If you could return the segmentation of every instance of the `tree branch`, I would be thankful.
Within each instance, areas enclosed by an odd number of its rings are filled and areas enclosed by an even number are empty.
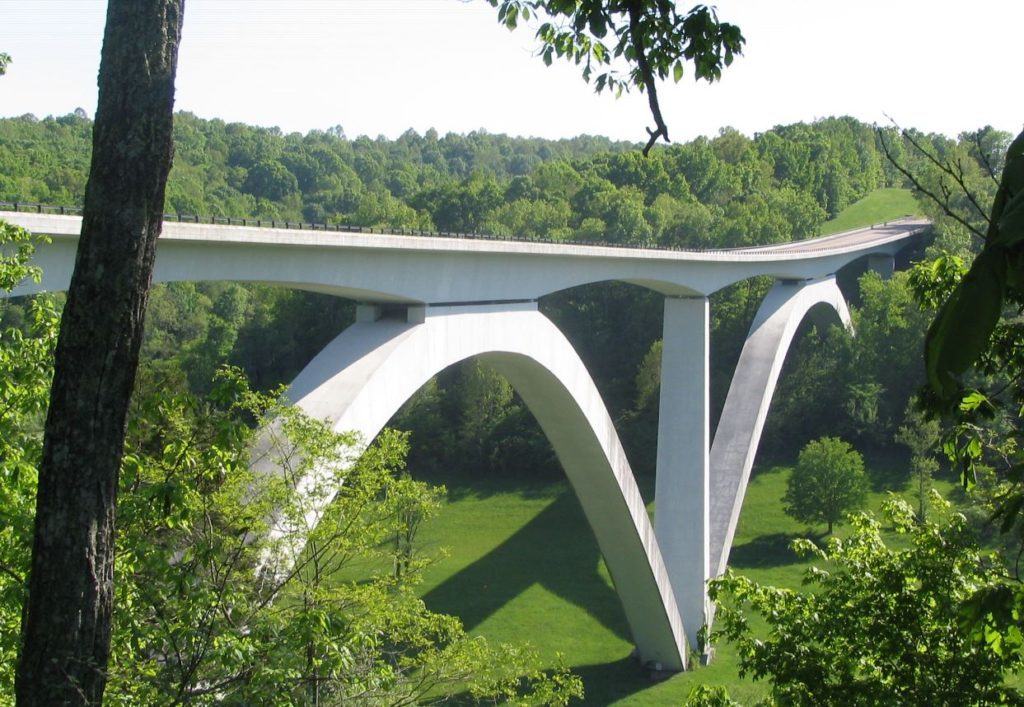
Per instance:
[[[638,1],[634,0],[627,5],[630,38],[636,53],[637,71],[639,72],[643,87],[647,93],[649,106],[655,122],[655,130],[648,128],[649,139],[642,151],[643,156],[647,156],[659,137],[663,137],[666,142],[670,142],[667,126],[663,118],[657,93],[656,80],[648,59],[644,44],[641,23],[642,9]]]
[[[981,240],[985,240],[985,235],[955,212],[948,206],[948,197],[944,199],[940,198],[922,184],[911,172],[898,162],[891,152],[883,131],[879,127],[878,132],[883,151],[890,162],[901,174],[911,182],[916,189],[927,196],[942,209],[945,214],[962,225],[973,235]]]

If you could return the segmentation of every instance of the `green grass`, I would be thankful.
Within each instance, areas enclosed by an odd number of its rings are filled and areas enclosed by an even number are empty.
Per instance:
[[[446,549],[446,554],[427,570],[422,594],[430,608],[460,616],[469,631],[499,642],[529,642],[540,652],[547,666],[553,665],[558,652],[584,681],[588,704],[659,705],[683,703],[694,684],[703,683],[727,685],[733,698],[748,704],[765,694],[768,686],[739,678],[735,654],[728,645],[718,646],[714,663],[654,684],[631,656],[632,647],[624,615],[579,504],[567,483],[519,484],[504,479],[482,478],[450,483],[450,498],[438,516],[422,529],[420,539],[432,547]],[[798,587],[806,564],[789,550],[790,541],[808,530],[784,514],[781,503],[790,469],[774,467],[757,472],[749,485],[731,559],[731,566],[754,579],[779,586]],[[910,494],[906,478],[899,470],[901,464],[883,461],[872,464],[874,482],[869,507],[876,510],[889,490]]]
[[[840,212],[837,217],[827,222],[822,226],[821,235],[826,235],[889,221],[909,215],[919,214],[920,210],[910,190],[897,188],[883,188],[875,191]]]

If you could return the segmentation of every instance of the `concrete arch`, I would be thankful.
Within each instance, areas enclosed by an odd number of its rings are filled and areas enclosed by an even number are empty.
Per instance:
[[[357,322],[337,337],[299,374],[288,391],[289,398],[311,417],[328,420],[335,430],[354,430],[371,441],[401,405],[435,374],[458,361],[476,357],[506,376],[537,419],[553,447],[581,503],[612,576],[643,663],[659,663],[666,671],[686,668],[686,638],[650,520],[612,422],[584,364],[563,334],[530,303],[518,304],[429,307],[420,324],[385,319]]]
[[[712,576],[719,576],[725,571],[747,484],[769,408],[783,364],[799,325],[808,314],[820,322],[819,315],[833,313],[848,330],[852,326],[847,304],[833,276],[807,281],[778,281],[769,292],[756,314],[736,367],[709,454],[710,558]]]

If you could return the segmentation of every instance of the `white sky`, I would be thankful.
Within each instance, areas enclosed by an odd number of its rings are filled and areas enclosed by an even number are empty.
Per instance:
[[[534,55],[533,31],[522,27],[513,34],[496,24],[494,10],[483,0],[188,0],[178,76],[177,108],[207,117],[280,127],[287,132],[342,125],[348,135],[395,136],[408,129],[465,132],[474,130],[554,138],[586,133],[640,141],[649,120],[644,96],[596,96],[569,64],[546,68]],[[887,122],[887,114],[903,125],[951,135],[988,124],[1017,133],[1024,122],[1024,93],[1017,77],[1024,37],[1024,0],[718,0],[720,18],[740,25],[747,39],[747,50],[714,86],[695,85],[690,77],[661,89],[663,110],[673,138],[682,141],[730,125],[750,134],[784,123],[846,113],[866,121]],[[64,114],[80,106],[93,115],[105,2],[93,0],[0,0],[0,48],[15,59],[6,77],[0,78],[0,116]]]

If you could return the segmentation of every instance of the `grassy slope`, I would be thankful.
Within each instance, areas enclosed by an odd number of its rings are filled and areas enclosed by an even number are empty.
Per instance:
[[[584,678],[588,704],[664,705],[682,703],[693,686],[701,682],[727,685],[734,699],[747,703],[764,694],[765,686],[738,677],[734,655],[728,645],[720,646],[713,664],[653,685],[630,655],[632,648],[622,611],[588,525],[567,483],[528,486],[498,479],[479,479],[454,486],[448,505],[421,533],[421,539],[432,546],[445,548],[448,553],[428,570],[423,590],[429,607],[461,616],[469,629],[495,641],[530,642],[552,666],[558,653]],[[806,564],[789,551],[789,541],[807,530],[781,512],[781,500],[790,470],[781,466],[757,472],[749,487],[732,555],[732,566],[757,580],[797,588]],[[911,493],[898,469],[874,466],[878,482],[868,504],[876,510],[889,489]]]
[[[701,682],[727,685],[733,698],[748,704],[764,694],[767,687],[738,677],[735,655],[727,645],[719,646],[713,664],[653,685],[630,655],[632,647],[624,617],[592,535],[568,484],[525,484],[499,479],[477,479],[457,482],[442,513],[423,529],[419,539],[447,553],[427,571],[422,594],[432,608],[461,616],[468,629],[496,641],[531,642],[551,666],[559,653],[585,681],[588,704],[664,705],[682,703],[693,686]],[[782,512],[781,504],[789,469],[778,467],[757,472],[749,486],[732,554],[732,566],[755,579],[783,586],[798,587],[805,566],[788,549],[790,540],[806,530]],[[890,220],[918,210],[909,190],[882,189],[861,200],[824,225],[823,235]],[[894,485],[883,480],[897,478],[900,472],[873,465],[879,480],[869,504],[874,509]],[[895,488],[908,493],[902,479]]]
[[[830,234],[896,219],[908,215],[920,214],[920,210],[910,190],[895,188],[886,188],[877,190],[843,210],[837,217],[825,223],[821,231],[822,235]]]

